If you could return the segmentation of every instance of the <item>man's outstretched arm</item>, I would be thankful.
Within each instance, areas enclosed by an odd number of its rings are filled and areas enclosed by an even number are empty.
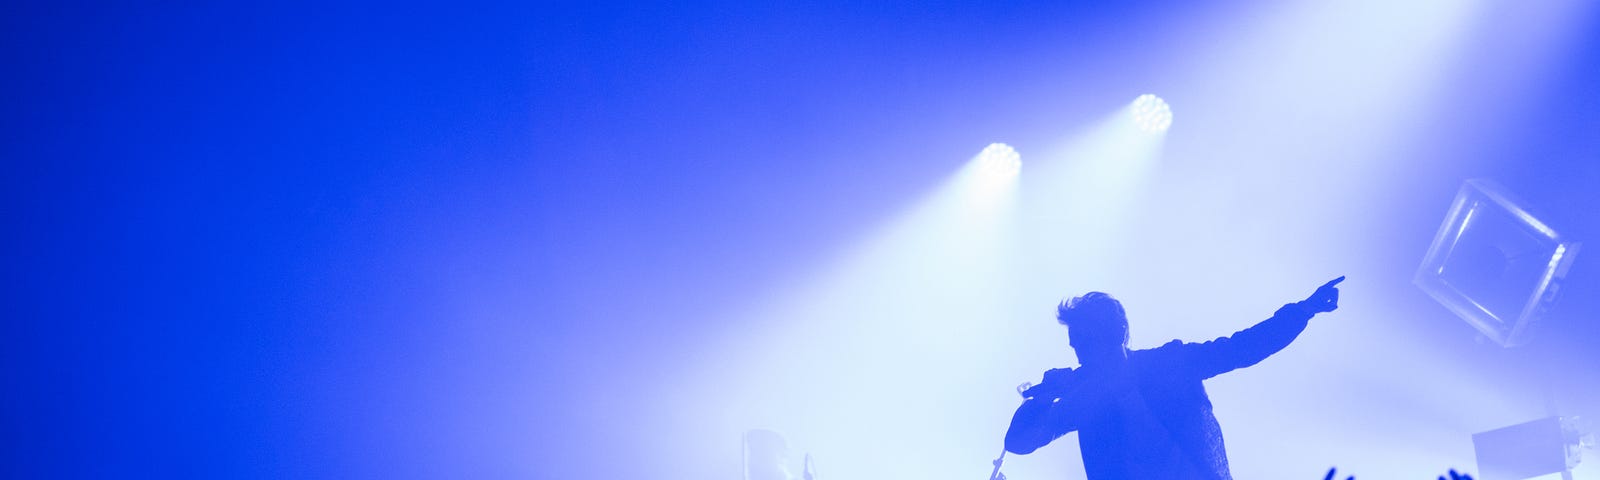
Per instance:
[[[1338,292],[1336,285],[1344,280],[1342,276],[1323,285],[1304,301],[1283,305],[1272,317],[1233,335],[1198,344],[1186,344],[1181,346],[1186,364],[1202,378],[1207,378],[1236,369],[1254,365],[1289,345],[1306,327],[1309,319],[1317,313],[1330,312],[1337,308]]]

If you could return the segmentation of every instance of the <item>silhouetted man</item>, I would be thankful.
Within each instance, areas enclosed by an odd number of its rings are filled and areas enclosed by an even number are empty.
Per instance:
[[[1336,310],[1340,277],[1320,287],[1307,300],[1282,306],[1272,317],[1233,335],[1202,343],[1186,343],[1175,340],[1152,350],[1128,350],[1128,323],[1122,304],[1108,294],[1095,291],[1062,303],[1058,308],[1058,321],[1068,327],[1069,342],[1082,365],[1076,369],[1053,369],[1045,373],[1042,383],[1023,392],[1028,398],[1017,410],[1006,436],[1006,450],[1025,455],[1072,431],[1077,431],[1085,469],[1089,480],[1146,479],[1231,479],[1221,431],[1201,381],[1238,368],[1251,366],[1286,347],[1303,331],[1313,314]]]

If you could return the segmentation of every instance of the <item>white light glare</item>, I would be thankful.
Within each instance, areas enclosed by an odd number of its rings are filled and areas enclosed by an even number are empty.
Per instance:
[[[1167,103],[1159,97],[1152,94],[1143,94],[1136,99],[1133,106],[1133,118],[1136,125],[1142,130],[1148,132],[1162,132],[1167,130],[1172,122],[1172,113]]]
[[[1001,143],[992,143],[980,152],[978,161],[980,169],[985,173],[999,177],[1006,178],[1015,176],[1020,172],[1021,164],[1019,153],[1011,146]]]

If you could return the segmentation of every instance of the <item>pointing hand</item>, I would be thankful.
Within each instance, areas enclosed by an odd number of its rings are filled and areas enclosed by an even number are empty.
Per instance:
[[[1304,301],[1298,303],[1311,313],[1331,312],[1338,308],[1337,301],[1338,303],[1339,290],[1335,287],[1346,278],[1341,276],[1325,284],[1320,287]]]

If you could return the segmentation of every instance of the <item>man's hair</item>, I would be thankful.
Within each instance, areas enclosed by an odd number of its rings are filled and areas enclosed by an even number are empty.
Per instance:
[[[1100,331],[1110,329],[1121,335],[1125,342],[1128,335],[1128,323],[1125,311],[1120,302],[1110,295],[1102,292],[1091,292],[1087,294],[1064,301],[1058,306],[1057,321],[1070,329],[1077,328]]]

